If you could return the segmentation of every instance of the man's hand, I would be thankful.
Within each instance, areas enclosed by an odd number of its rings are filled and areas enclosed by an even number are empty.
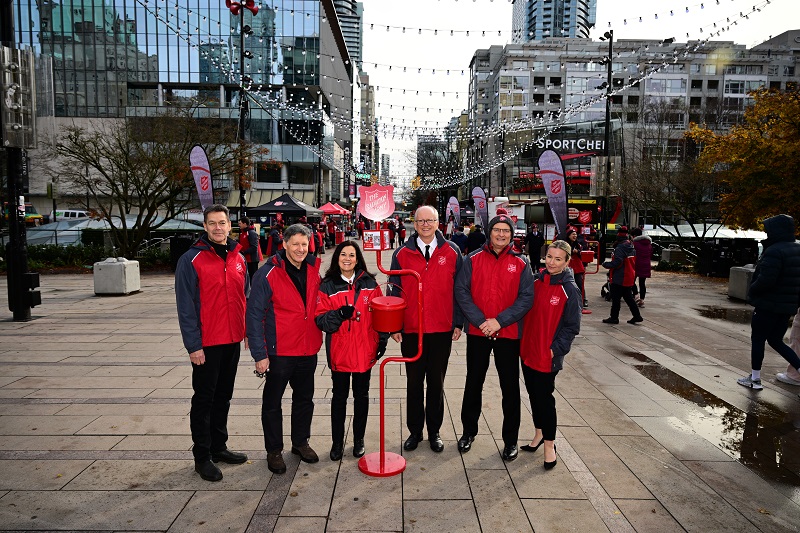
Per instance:
[[[255,367],[256,371],[260,374],[262,374],[268,371],[269,367],[269,360],[270,359],[266,358],[255,362]]]
[[[398,343],[402,342],[402,333],[400,333],[398,332],[391,335],[391,337],[394,341]]]
[[[460,337],[462,333],[462,330],[459,328],[455,328],[452,335],[452,339],[453,341],[457,341]]]
[[[203,365],[205,362],[205,357],[204,352],[201,348],[200,350],[190,353],[189,355],[191,363],[195,365]]]
[[[243,340],[244,340],[244,348],[245,350],[249,350],[249,342],[247,337],[245,336]]]
[[[493,318],[487,320],[478,327],[483,332],[485,336],[490,337],[494,336],[501,328],[501,327],[497,320]]]

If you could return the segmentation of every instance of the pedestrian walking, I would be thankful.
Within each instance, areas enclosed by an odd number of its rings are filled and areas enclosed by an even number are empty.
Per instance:
[[[254,276],[252,290],[247,307],[247,333],[256,372],[266,378],[263,389],[261,415],[268,466],[273,473],[282,474],[287,470],[282,456],[283,444],[283,426],[282,397],[287,385],[292,386],[291,431],[291,452],[307,463],[316,463],[319,458],[309,444],[314,406],[313,399],[317,355],[322,343],[322,334],[315,321],[320,280],[318,259],[309,253],[309,242],[313,236],[304,224],[293,224],[284,231],[284,249],[267,259]]]
[[[798,372],[800,368],[800,359],[795,351],[783,341],[792,314],[797,312],[800,301],[800,245],[795,240],[795,221],[791,216],[781,214],[764,220],[763,224],[768,238],[762,242],[764,250],[756,266],[748,292],[748,302],[754,306],[751,322],[751,375],[737,379],[737,384],[757,390],[762,390],[761,369],[765,353],[766,342]]]
[[[627,226],[622,226],[618,231],[614,250],[610,260],[603,263],[604,268],[609,269],[611,304],[610,317],[602,320],[603,323],[612,324],[619,324],[620,301],[624,299],[632,314],[632,318],[627,323],[634,324],[644,321],[633,296],[632,289],[635,279],[635,251],[628,237]]]
[[[254,226],[248,217],[241,217],[238,224],[240,229],[239,244],[243,247],[241,252],[247,262],[248,273],[251,280],[259,266],[259,263],[264,259],[259,244],[259,238]]]
[[[347,400],[352,382],[354,413],[352,425],[354,446],[353,457],[362,457],[365,452],[364,440],[369,408],[369,387],[372,367],[385,352],[388,335],[376,332],[372,326],[372,314],[369,310],[370,301],[383,294],[373,275],[368,272],[360,247],[353,241],[348,240],[337,245],[330,265],[320,285],[320,300],[317,306],[316,324],[326,335],[325,342],[328,366],[331,371],[332,389],[331,413],[332,445],[329,456],[332,461],[339,461],[343,455]]]
[[[502,435],[504,445],[502,457],[505,461],[512,461],[518,457],[517,443],[520,423],[520,391],[519,387],[520,341],[522,334],[522,320],[531,307],[533,300],[533,275],[527,258],[513,249],[511,242],[515,225],[507,214],[500,214],[491,220],[488,227],[489,241],[481,249],[471,252],[467,257],[455,285],[456,299],[469,323],[467,334],[467,373],[461,411],[463,431],[458,443],[459,452],[467,453],[478,432],[478,423],[482,408],[482,391],[492,352],[502,391],[503,428]]]
[[[178,317],[182,339],[192,365],[192,385],[193,393],[189,418],[193,445],[192,451],[195,463],[195,470],[205,481],[220,481],[223,477],[222,471],[213,463],[241,464],[247,460],[247,455],[227,449],[227,421],[240,354],[240,343],[245,337],[245,307],[250,285],[246,262],[241,253],[242,245],[229,238],[231,227],[228,208],[217,204],[206,208],[203,213],[205,233],[178,261],[175,276],[175,289]]]
[[[434,453],[445,450],[440,434],[444,414],[444,398],[443,389],[452,343],[460,338],[464,318],[453,296],[455,279],[461,269],[463,258],[456,245],[444,238],[438,230],[438,213],[432,206],[422,206],[416,210],[414,222],[415,232],[404,245],[394,252],[390,270],[410,269],[419,273],[422,282],[423,300],[423,331],[418,330],[417,300],[419,284],[414,276],[390,276],[392,295],[404,297],[406,305],[403,331],[391,335],[395,342],[400,342],[402,357],[415,357],[418,349],[418,335],[423,335],[421,356],[417,361],[406,363],[407,383],[407,427],[411,434],[402,445],[405,451],[413,451],[423,439],[423,428],[427,426],[429,444]]]
[[[631,230],[631,236],[633,236],[633,244],[636,256],[635,265],[635,272],[637,283],[634,284],[633,291],[637,305],[641,308],[645,307],[646,285],[646,280],[651,277],[652,244],[652,240],[649,236],[643,235],[642,229],[637,227]]]
[[[525,249],[528,255],[532,269],[536,272],[539,268],[541,260],[541,252],[543,245],[544,247],[545,240],[536,223],[532,223],[525,237]]]
[[[548,246],[545,261],[546,268],[534,276],[534,300],[532,308],[525,316],[521,347],[522,371],[526,389],[529,395],[535,434],[530,444],[521,446],[522,451],[535,452],[544,443],[544,469],[549,470],[556,466],[557,460],[555,441],[557,424],[556,402],[553,393],[555,389],[555,378],[563,366],[563,361],[580,329],[582,297],[568,266],[573,248],[569,243],[556,240]]]
[[[468,237],[467,242],[466,253],[470,253],[477,250],[481,249],[486,242],[486,235],[482,231],[482,227],[479,225],[475,225],[474,227],[467,237]]]

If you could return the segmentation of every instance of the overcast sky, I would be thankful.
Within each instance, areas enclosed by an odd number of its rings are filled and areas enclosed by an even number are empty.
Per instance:
[[[370,83],[381,88],[376,92],[377,112],[383,124],[412,125],[415,119],[417,126],[444,126],[450,118],[466,108],[470,61],[476,49],[510,43],[512,4],[507,0],[364,0],[364,68],[370,77]],[[752,46],[790,29],[800,29],[800,0],[737,0],[710,0],[701,2],[696,0],[598,0],[597,26],[592,33],[593,40],[611,27],[616,39],[661,38],[673,37],[679,42],[693,40],[706,38],[716,22],[718,27],[728,26],[727,17],[738,22],[716,39]],[[405,178],[415,170],[400,165],[406,153],[415,142],[380,138],[381,152],[391,154],[391,174]],[[749,13],[755,5],[762,10],[743,20],[738,13]],[[386,29],[386,25],[406,27],[405,33],[399,28]]]

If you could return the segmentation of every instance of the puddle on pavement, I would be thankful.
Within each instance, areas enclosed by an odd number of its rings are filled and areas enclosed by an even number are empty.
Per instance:
[[[800,487],[800,418],[784,412],[772,405],[752,402],[753,411],[745,412],[731,405],[640,353],[634,352],[623,352],[623,354],[640,362],[631,365],[640,373],[667,391],[700,407],[705,414],[692,415],[689,419],[681,418],[693,431],[716,445],[726,453],[758,473],[764,478],[794,487]]]
[[[714,319],[719,319],[737,323],[744,323],[748,324],[751,322],[752,314],[752,309],[746,308],[728,308],[716,306],[703,306],[700,308],[695,308],[701,316]]]

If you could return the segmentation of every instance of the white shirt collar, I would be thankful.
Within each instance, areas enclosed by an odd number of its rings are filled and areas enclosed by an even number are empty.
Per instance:
[[[356,276],[355,271],[352,276],[349,278],[346,277],[342,274],[340,274],[341,278],[349,284],[354,284],[355,274]]]
[[[416,241],[419,251],[424,255],[426,246],[430,246],[430,255],[432,256],[437,247],[437,240],[435,236],[430,244],[426,244],[418,235]]]

